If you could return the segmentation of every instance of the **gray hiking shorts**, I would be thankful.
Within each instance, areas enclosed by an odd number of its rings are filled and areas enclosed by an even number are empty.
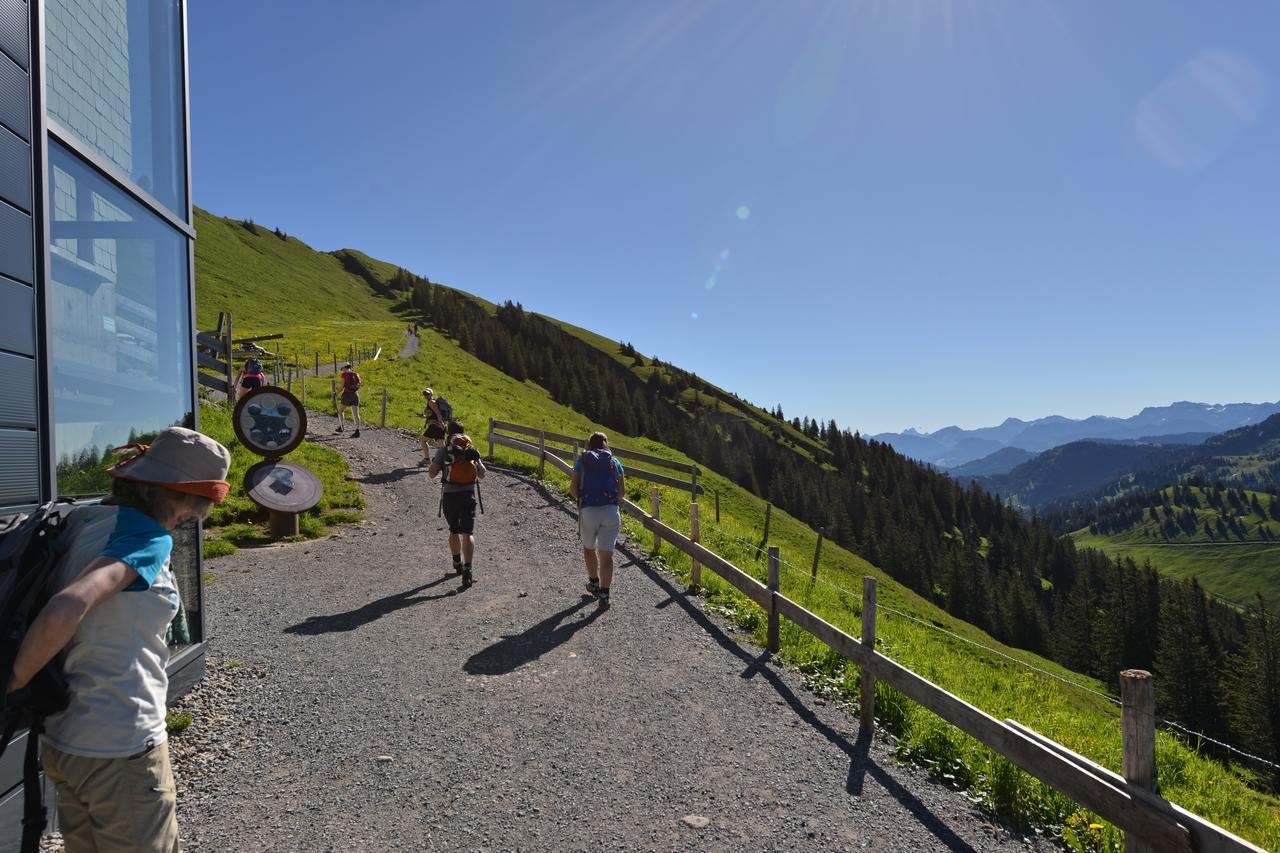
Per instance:
[[[603,506],[582,507],[580,513],[580,533],[581,543],[584,550],[613,552],[620,529],[620,511],[618,505],[607,505]]]

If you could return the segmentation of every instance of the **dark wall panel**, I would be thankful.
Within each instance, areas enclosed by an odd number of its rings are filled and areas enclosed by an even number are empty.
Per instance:
[[[0,49],[16,62],[21,67],[29,70],[29,41],[28,37],[29,21],[27,4],[21,0],[0,0]]]
[[[28,212],[32,211],[32,183],[31,179],[32,161],[30,145],[4,128],[0,128],[0,198]]]
[[[35,356],[34,301],[34,293],[30,287],[0,278],[0,349]]]
[[[0,53],[0,122],[27,141],[31,139],[30,122],[30,87],[28,74],[7,56]]]
[[[31,284],[34,279],[34,270],[33,245],[34,235],[31,217],[7,204],[0,203],[0,274]],[[11,349],[6,346],[0,340],[0,348]],[[5,319],[0,316],[0,323]]]
[[[39,450],[36,432],[28,430],[0,429],[0,505],[28,504],[38,503],[40,498],[39,469]]]
[[[12,427],[35,428],[37,424],[37,392],[35,362],[33,358],[5,353],[0,353],[0,376],[4,377],[4,393],[0,393],[0,427]]]

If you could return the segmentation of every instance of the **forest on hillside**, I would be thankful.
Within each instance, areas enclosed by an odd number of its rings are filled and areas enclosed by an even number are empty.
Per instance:
[[[391,281],[428,323],[448,333],[467,351],[519,380],[530,379],[547,389],[555,399],[620,432],[652,437],[730,478],[877,565],[908,586],[1005,643],[1027,649],[1115,685],[1122,668],[1142,668],[1155,672],[1159,714],[1207,735],[1226,740],[1274,761],[1280,760],[1280,622],[1261,600],[1243,611],[1216,602],[1195,582],[1164,579],[1151,566],[1077,547],[1043,520],[1026,518],[974,484],[967,487],[831,420],[824,423],[805,417],[786,422],[780,409],[773,411],[772,428],[763,430],[724,404],[723,393],[695,375],[654,359],[647,361],[625,343],[617,354],[607,353],[510,301],[492,312],[470,296],[399,269]],[[822,450],[800,447],[793,436],[800,434]],[[1259,777],[1263,784],[1280,785],[1280,777]]]

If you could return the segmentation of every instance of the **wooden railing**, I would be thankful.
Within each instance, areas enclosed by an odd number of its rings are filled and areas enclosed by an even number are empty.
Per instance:
[[[1135,670],[1122,673],[1122,736],[1124,743],[1125,776],[1116,773],[1011,719],[999,720],[875,650],[876,578],[864,578],[862,610],[863,641],[846,633],[779,592],[778,548],[769,548],[769,581],[766,585],[696,541],[697,503],[693,503],[691,536],[686,536],[658,519],[655,487],[651,514],[625,498],[621,508],[654,534],[655,549],[663,540],[691,558],[695,566],[694,585],[698,585],[697,567],[704,566],[765,610],[768,616],[767,646],[777,652],[780,618],[786,618],[861,668],[861,728],[870,733],[874,724],[875,681],[882,681],[1046,784],[1123,830],[1127,853],[1150,851],[1263,852],[1260,848],[1155,794],[1154,715],[1150,673]],[[569,476],[573,467],[545,443],[550,440],[575,444],[580,440],[514,424],[490,421],[489,453],[495,444],[538,457],[540,470],[548,463]],[[647,457],[653,463],[696,472],[696,467]],[[499,434],[498,429],[537,437],[537,443]],[[675,480],[676,487],[688,489],[689,485]]]

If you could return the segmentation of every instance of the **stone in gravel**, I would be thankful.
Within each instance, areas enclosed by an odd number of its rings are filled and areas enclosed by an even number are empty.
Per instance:
[[[682,821],[689,826],[696,829],[701,829],[707,827],[711,822],[710,818],[702,815],[697,815],[691,814],[683,817]]]
[[[388,755],[377,755],[377,761],[381,763],[388,763],[393,760],[392,756]]]

